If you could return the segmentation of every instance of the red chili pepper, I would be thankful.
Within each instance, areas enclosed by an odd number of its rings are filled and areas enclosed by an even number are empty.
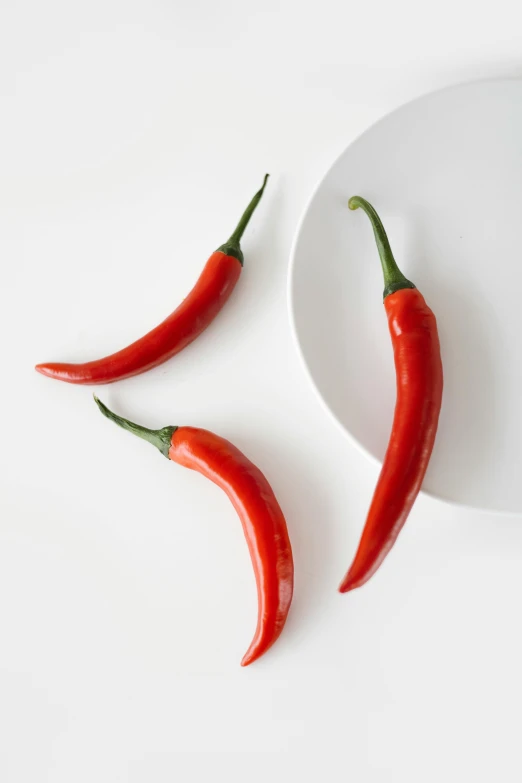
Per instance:
[[[163,455],[175,462],[199,472],[223,489],[231,501],[241,520],[251,557],[257,585],[258,601],[258,620],[255,635],[241,663],[246,667],[268,650],[282,632],[290,607],[293,591],[293,565],[292,552],[285,519],[271,487],[262,472],[228,441],[204,429],[170,426],[157,430],[151,430],[117,416],[95,397],[98,407],[106,417],[125,429],[155,445]]]
[[[46,363],[36,365],[35,369],[44,375],[74,384],[106,384],[142,373],[168,360],[199,336],[210,324],[230,297],[240,275],[244,259],[240,244],[241,237],[262,195],[268,178],[266,174],[262,187],[252,199],[230,239],[211,255],[193,289],[173,313],[154,329],[124,349],[101,359],[84,363]]]
[[[342,593],[361,586],[375,573],[395,542],[405,522],[420,489],[434,445],[442,399],[443,376],[438,333],[434,315],[417,289],[400,271],[393,256],[385,230],[374,208],[364,199],[356,196],[349,200],[350,209],[362,208],[368,216],[372,224],[384,274],[385,285],[384,300],[393,347],[397,382],[397,398],[391,436],[358,549],[353,562],[339,588]]]

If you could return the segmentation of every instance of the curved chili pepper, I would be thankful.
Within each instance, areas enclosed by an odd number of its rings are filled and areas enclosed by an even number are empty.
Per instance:
[[[179,352],[200,335],[210,324],[229,298],[240,276],[244,259],[240,244],[241,237],[263,193],[268,177],[267,173],[261,188],[252,199],[231,237],[211,255],[193,289],[173,313],[154,329],[124,349],[101,359],[84,363],[45,363],[36,365],[35,370],[49,377],[75,384],[106,384],[142,373],[166,361]]]
[[[349,200],[350,209],[362,208],[371,220],[384,274],[384,302],[393,346],[397,383],[397,397],[391,436],[358,549],[353,562],[339,588],[342,593],[362,586],[377,570],[395,542],[406,520],[420,489],[434,445],[442,399],[443,375],[436,318],[417,289],[400,271],[393,256],[385,230],[374,208],[364,199],[357,196]]]
[[[257,585],[258,603],[258,619],[255,635],[241,662],[241,666],[247,666],[267,651],[280,635],[285,624],[292,598],[294,573],[292,552],[285,519],[271,487],[262,472],[230,442],[204,429],[170,426],[157,430],[150,430],[116,415],[95,397],[99,409],[106,417],[125,429],[155,445],[165,457],[204,475],[225,491],[241,520],[251,557]]]

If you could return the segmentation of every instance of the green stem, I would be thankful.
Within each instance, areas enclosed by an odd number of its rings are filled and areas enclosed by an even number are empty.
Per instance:
[[[169,451],[173,434],[178,428],[174,426],[165,427],[159,430],[152,430],[132,422],[117,415],[109,409],[93,394],[96,403],[104,416],[115,423],[122,428],[147,441],[158,448],[165,457],[169,458]]]
[[[269,175],[266,174],[261,188],[254,196],[247,207],[240,220],[236,228],[226,243],[220,246],[218,250],[230,256],[237,258],[242,266],[244,261],[243,253],[240,247],[240,241],[253,213],[262,197]]]
[[[376,211],[370,203],[360,196],[355,196],[349,199],[348,205],[350,209],[354,210],[361,208],[366,213],[372,225],[383,271],[385,287],[383,296],[385,297],[396,291],[407,288],[415,288],[415,285],[405,277],[398,267],[392,252],[386,232],[380,219]]]

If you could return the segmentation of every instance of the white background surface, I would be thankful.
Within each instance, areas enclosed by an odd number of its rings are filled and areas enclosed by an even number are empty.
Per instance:
[[[0,479],[0,774],[2,781],[102,782],[350,780],[359,781],[520,780],[522,518],[466,512],[420,497],[396,548],[366,588],[344,597],[335,592],[356,545],[378,470],[351,445],[316,401],[291,340],[286,307],[286,274],[292,235],[312,187],[337,154],[369,124],[405,100],[447,84],[485,76],[522,76],[521,34],[513,2],[384,3],[215,3],[96,2],[7,2],[0,7],[0,222],[2,370],[2,439]],[[209,427],[236,442],[268,475],[287,515],[296,563],[295,600],[284,635],[265,658],[244,671],[238,664],[255,628],[255,585],[239,522],[220,491],[104,421],[91,401],[91,390],[51,382],[32,371],[33,363],[49,359],[87,359],[120,347],[165,316],[191,286],[208,254],[225,239],[267,169],[273,178],[244,243],[246,269],[234,297],[211,330],[180,356],[149,374],[98,391],[109,406],[150,426],[187,423]]]

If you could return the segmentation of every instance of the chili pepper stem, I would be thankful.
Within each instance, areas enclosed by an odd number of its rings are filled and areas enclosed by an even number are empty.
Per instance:
[[[237,259],[243,266],[244,258],[240,245],[240,241],[253,213],[262,197],[269,175],[267,173],[264,178],[263,184],[259,191],[253,197],[242,216],[236,228],[226,243],[220,246],[217,250]]]
[[[377,212],[371,204],[363,198],[359,196],[353,196],[348,200],[348,205],[351,210],[355,210],[361,208],[369,218],[372,225],[383,271],[385,287],[384,291],[383,298],[396,291],[407,288],[415,288],[414,284],[406,278],[400,270],[393,255],[386,232]]]
[[[99,409],[104,416],[115,423],[122,428],[147,441],[156,447],[165,457],[169,458],[169,451],[171,444],[172,435],[179,428],[176,426],[168,426],[158,430],[152,430],[132,422],[114,413],[95,395],[93,395],[95,401]]]

